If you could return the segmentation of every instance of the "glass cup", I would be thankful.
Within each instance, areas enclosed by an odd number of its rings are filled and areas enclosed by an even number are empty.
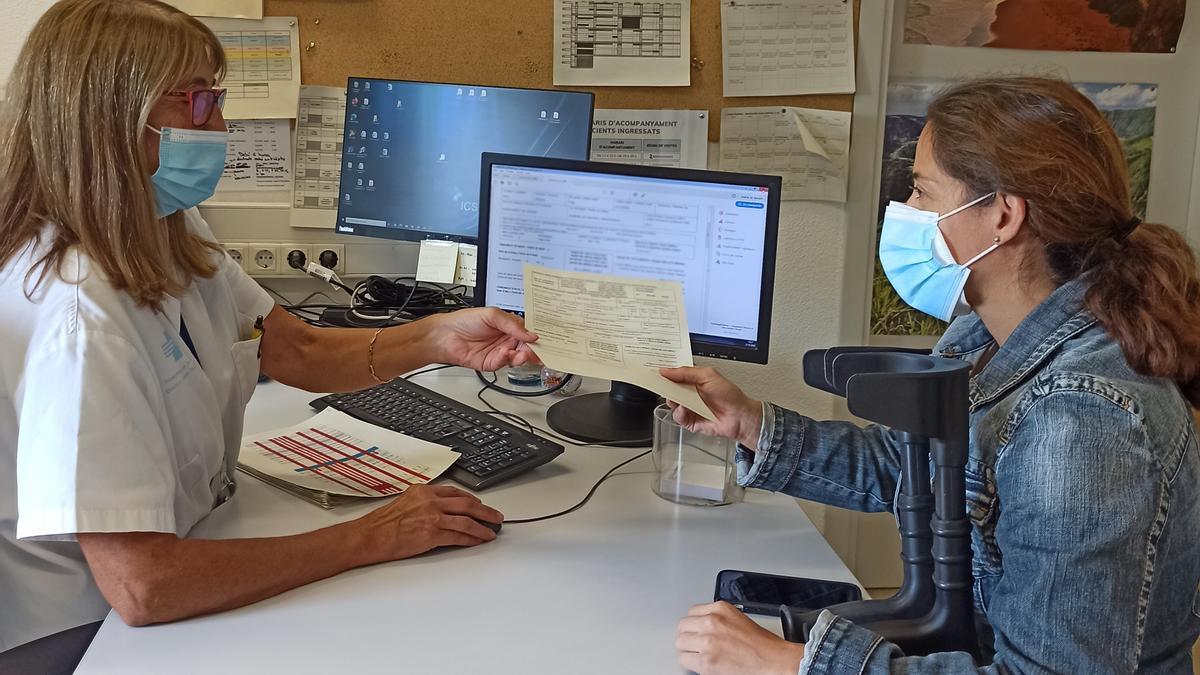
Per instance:
[[[652,491],[661,498],[680,504],[710,506],[729,504],[741,501],[744,491],[737,483],[735,456],[736,443],[729,439],[692,432],[675,423],[670,409],[664,404],[655,408],[652,455],[655,469],[652,476]]]

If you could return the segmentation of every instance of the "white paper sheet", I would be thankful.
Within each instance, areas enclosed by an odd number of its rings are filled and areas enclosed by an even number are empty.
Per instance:
[[[743,108],[727,108],[722,111],[720,166],[722,170],[777,175],[783,176],[783,200],[815,200],[845,202],[851,118],[851,113],[790,107],[747,107]]]
[[[460,455],[448,448],[394,432],[356,419],[335,409],[327,409],[301,424],[244,438],[238,462],[269,475],[306,488],[337,494],[365,497],[384,497],[401,493],[411,485],[428,483],[449,468]]]
[[[415,277],[419,281],[448,284],[454,282],[458,268],[459,246],[458,242],[453,242],[434,240],[422,240],[418,255],[418,265]]]
[[[263,19],[263,0],[164,0],[170,4],[193,16],[257,19]]]
[[[459,246],[457,268],[453,283],[472,287],[476,286],[476,270],[478,254],[478,250],[476,244],[460,243]]]
[[[295,118],[297,114],[300,80],[299,42],[295,17],[269,17],[261,20],[206,18],[201,19],[218,37],[225,50],[227,67],[222,86],[229,90],[223,112],[228,119]]]
[[[225,169],[217,187],[218,192],[255,192],[285,190],[292,185],[292,154],[289,121],[285,119],[273,120],[227,120],[229,139]]]
[[[681,283],[556,270],[527,264],[524,268],[524,298],[527,328],[538,334],[540,340],[529,345],[546,366],[562,372],[626,382],[655,392],[709,419],[715,418],[694,388],[669,381],[658,372],[658,368],[694,365]]]
[[[834,93],[853,93],[855,89],[855,69],[853,35],[853,6],[845,0],[721,0],[724,97]]]
[[[708,112],[701,110],[640,110],[596,109],[594,115],[590,160],[642,165],[707,169]]]
[[[690,86],[690,0],[647,3],[610,0],[554,0],[554,85],[664,86]]]
[[[336,222],[337,202],[341,169],[346,102],[344,88],[306,85],[300,88],[295,141],[295,177],[291,218],[292,227],[333,228]]]

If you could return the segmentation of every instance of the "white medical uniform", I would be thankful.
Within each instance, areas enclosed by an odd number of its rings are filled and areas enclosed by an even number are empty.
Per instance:
[[[26,274],[43,247],[31,246],[0,270],[0,651],[70,628],[103,619],[108,610],[73,535],[80,532],[161,532],[182,536],[231,494],[245,406],[259,376],[258,341],[251,335],[256,318],[267,315],[274,305],[270,297],[226,255],[212,254],[220,269],[211,279],[196,279],[183,298],[166,298],[159,313],[137,305],[130,295],[112,288],[82,254],[69,254],[63,267],[64,280],[51,273],[28,300]],[[195,208],[184,213],[188,227],[203,238],[214,238]],[[180,335],[181,314],[199,357],[198,363]]]

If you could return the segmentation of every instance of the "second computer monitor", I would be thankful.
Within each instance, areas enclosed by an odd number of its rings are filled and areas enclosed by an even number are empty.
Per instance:
[[[768,354],[781,179],[777,177],[487,154],[483,155],[476,302],[513,311],[523,311],[523,265],[528,262],[558,269],[682,282],[694,354],[765,364]]]
[[[389,80],[352,77],[348,80],[341,174],[336,227],[342,233],[411,241],[430,239],[475,242],[477,228],[480,155],[487,151],[577,159],[588,158],[594,95],[589,93]]]

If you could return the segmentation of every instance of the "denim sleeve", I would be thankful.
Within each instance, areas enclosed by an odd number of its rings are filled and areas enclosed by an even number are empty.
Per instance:
[[[1120,673],[1136,671],[1142,645],[1146,606],[1152,580],[1154,553],[1161,528],[1165,484],[1136,415],[1105,398],[1091,392],[1063,391],[1047,394],[1029,407],[1001,449],[996,472],[1001,506],[994,543],[1003,552],[1004,570],[984,609],[995,633],[996,654],[992,664],[978,669],[967,653],[944,653],[923,657],[905,657],[897,647],[872,632],[826,612],[811,632],[801,675],[856,673]]]
[[[739,482],[744,486],[780,492],[838,507],[871,512],[892,511],[900,467],[898,442],[889,429],[875,425],[863,428],[847,422],[819,422],[772,404],[764,404],[764,423],[757,452],[738,448]]]

